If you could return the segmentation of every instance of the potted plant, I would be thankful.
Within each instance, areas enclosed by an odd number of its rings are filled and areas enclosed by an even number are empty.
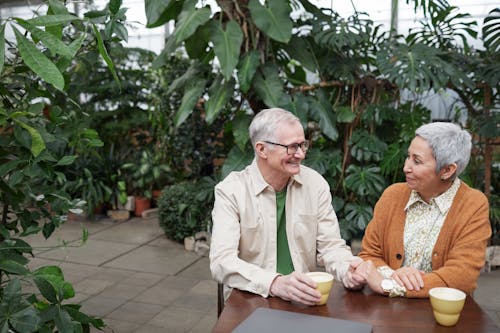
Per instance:
[[[151,206],[151,201],[155,187],[170,171],[169,166],[163,163],[152,150],[145,149],[141,152],[140,157],[137,163],[125,163],[121,169],[130,171],[130,176],[135,197],[135,216],[142,216],[142,212],[150,208]]]

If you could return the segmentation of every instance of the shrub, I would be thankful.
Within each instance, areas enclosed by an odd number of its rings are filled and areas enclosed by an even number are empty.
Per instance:
[[[160,226],[164,231],[168,238],[181,242],[186,237],[191,236],[200,231],[205,231],[209,229],[211,220],[210,215],[213,205],[213,186],[215,182],[211,177],[205,177],[200,180],[195,182],[187,181],[181,182],[164,188],[158,202],[159,216],[159,222]]]

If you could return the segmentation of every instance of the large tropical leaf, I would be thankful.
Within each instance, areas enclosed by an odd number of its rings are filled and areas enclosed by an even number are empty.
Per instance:
[[[371,219],[373,215],[373,210],[371,206],[366,204],[348,203],[345,207],[345,219],[349,224],[353,224],[358,230],[364,230]]]
[[[35,26],[43,26],[47,27],[61,25],[59,24],[64,24],[81,19],[76,16],[65,14],[61,14],[63,15],[53,15],[39,16],[29,20],[27,20],[28,23]]]
[[[296,60],[311,72],[316,72],[318,64],[317,63],[314,52],[312,52],[310,44],[306,38],[299,37],[297,36],[293,36],[288,44],[286,44],[284,48],[290,56],[291,58]]]
[[[235,116],[232,122],[233,127],[232,132],[235,139],[236,146],[243,152],[247,143],[249,139],[249,134],[248,129],[252,119],[246,112],[242,111],[238,111]]]
[[[228,102],[233,94],[235,83],[233,79],[222,84],[222,78],[218,78],[220,79],[215,80],[209,90],[209,100],[205,103],[206,113],[206,117],[205,119],[208,124],[211,124],[217,117],[220,112],[221,112]]]
[[[378,162],[382,159],[383,155],[387,149],[387,144],[381,140],[376,136],[371,134],[364,130],[358,130],[353,133],[351,140],[351,155],[359,161],[361,162],[374,161]]]
[[[362,167],[355,165],[350,165],[345,172],[349,175],[345,179],[345,184],[347,188],[352,191],[361,196],[369,195],[373,197],[378,197],[386,186],[385,179],[381,176],[379,167],[370,166]]]
[[[484,24],[482,29],[484,44],[486,48],[492,52],[500,52],[500,8],[496,8],[489,12],[487,17],[484,20]]]
[[[223,166],[221,170],[221,175],[224,179],[230,172],[243,170],[245,167],[251,163],[254,157],[254,153],[253,149],[245,149],[244,151],[240,150],[236,145],[230,151]]]
[[[30,41],[25,37],[14,27],[14,31],[16,38],[19,51],[25,64],[36,74],[43,80],[51,84],[59,90],[64,90],[64,78],[54,63],[53,63]]]
[[[310,112],[312,117],[318,122],[319,126],[324,134],[329,138],[334,141],[336,141],[338,137],[338,131],[336,127],[335,115],[332,110],[330,105],[326,103],[321,103],[319,100],[311,99],[309,105]],[[323,92],[319,91],[317,92],[320,94]]]
[[[202,64],[198,62],[194,62],[183,75],[177,78],[172,82],[170,84],[167,91],[167,94],[171,94],[174,91],[179,90],[183,88],[196,82],[202,74],[204,69]]]
[[[283,83],[280,78],[278,74],[277,66],[273,65],[265,65],[260,67],[260,70],[256,74],[253,82],[253,86],[258,95],[264,102],[268,107],[282,107],[290,103],[290,97],[286,95],[283,89]]]
[[[239,61],[240,47],[243,40],[243,34],[239,25],[233,21],[229,21],[226,25],[225,30],[220,22],[214,20],[211,25],[211,39],[214,45],[214,50],[220,64],[223,76],[227,81],[231,78],[234,70]]]
[[[439,49],[418,43],[413,45],[398,44],[387,45],[381,48],[377,55],[377,63],[382,74],[397,85],[400,89],[406,88],[413,92],[420,91],[426,91],[432,88],[438,90],[442,88],[446,88],[451,78],[457,86],[464,84],[470,87],[474,86],[473,82],[461,68],[445,60],[443,53]]]
[[[471,36],[474,40],[477,36],[477,31],[474,29],[478,24],[472,20],[469,14],[454,13],[459,8],[452,6],[448,6],[445,8],[440,8],[433,10],[430,20],[425,20],[421,21],[422,27],[411,29],[407,39],[410,44],[417,42],[437,48],[454,48],[457,40],[461,40],[463,47],[467,52],[470,48],[468,44],[468,40]]]
[[[145,10],[147,21],[146,25],[148,28],[152,28],[160,26],[166,23],[170,20],[175,19],[182,9],[182,2],[173,0],[145,0]]]
[[[176,127],[179,127],[189,116],[192,112],[200,98],[205,88],[206,80],[202,79],[204,80],[199,80],[194,83],[190,88],[186,89],[182,99],[181,104],[177,112],[174,117],[174,123]]]
[[[93,29],[97,39],[99,53],[107,65],[116,83],[120,86],[120,81],[117,75],[115,70],[114,65],[109,55],[105,46],[100,32],[97,27],[93,24]]]
[[[0,311],[0,327],[3,331],[5,327],[7,330],[2,332],[9,332],[9,324],[18,332],[34,332],[38,327],[40,323],[40,318],[37,314],[36,310],[24,299],[21,296],[21,285],[18,278],[12,278],[7,284],[3,292],[0,307],[3,311]]]
[[[211,15],[211,11],[209,7],[204,7],[200,9],[196,8],[195,6],[197,2],[196,0],[187,0],[184,4],[174,31],[174,35],[177,43],[179,43],[183,41],[192,35],[196,30],[200,26],[204,24],[209,20]]]
[[[33,38],[39,40],[54,54],[58,54],[71,59],[74,55],[73,51],[62,41],[52,34],[38,28],[30,24],[26,21],[21,19],[17,19],[17,22],[32,34]]]
[[[253,50],[244,56],[240,63],[238,67],[238,71],[237,75],[240,86],[240,90],[245,93],[249,90],[253,78],[258,68],[260,62],[259,51]]]
[[[286,43],[290,40],[292,32],[293,24],[291,18],[290,19],[291,8],[288,1],[270,1],[266,3],[268,7],[260,4],[259,0],[250,0],[248,6],[253,20],[256,26],[272,39],[273,39],[279,42]]]

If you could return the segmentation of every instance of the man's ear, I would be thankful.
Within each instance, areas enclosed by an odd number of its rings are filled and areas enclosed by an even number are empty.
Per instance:
[[[267,152],[265,148],[266,148],[265,144],[261,142],[257,142],[255,146],[255,151],[256,151],[259,158],[263,159],[267,159]]]

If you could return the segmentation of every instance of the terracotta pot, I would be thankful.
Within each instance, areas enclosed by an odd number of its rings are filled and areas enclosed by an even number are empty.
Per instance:
[[[159,198],[161,194],[161,190],[153,190],[152,193],[152,207],[157,207],[158,201]]]
[[[151,200],[145,197],[135,197],[135,210],[134,212],[135,216],[141,217],[143,212],[151,207]]]

